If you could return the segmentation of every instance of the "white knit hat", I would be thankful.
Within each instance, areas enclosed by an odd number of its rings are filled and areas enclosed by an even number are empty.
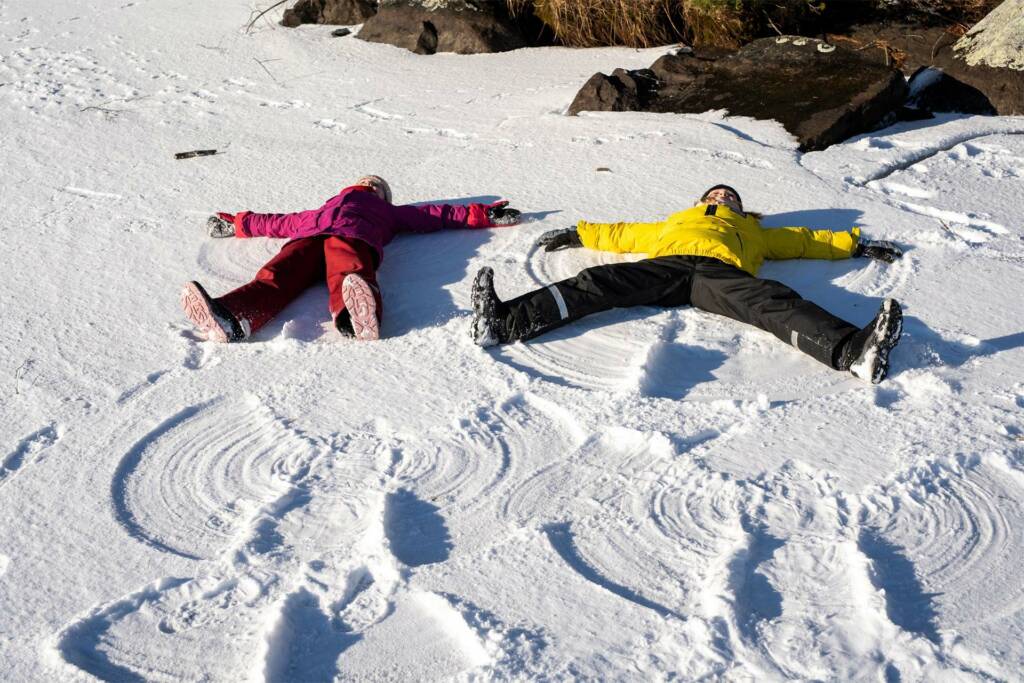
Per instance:
[[[356,183],[358,185],[366,185],[382,191],[384,195],[384,199],[389,203],[392,203],[392,193],[389,184],[382,178],[376,175],[367,175],[359,179]]]

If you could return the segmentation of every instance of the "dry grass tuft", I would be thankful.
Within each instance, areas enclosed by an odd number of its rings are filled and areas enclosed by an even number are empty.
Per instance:
[[[511,11],[516,13],[528,8],[551,29],[563,44],[575,47],[589,47],[613,45],[623,45],[633,47],[649,47],[678,41],[682,33],[677,10],[680,0],[506,0]]]
[[[563,44],[576,47],[623,45],[634,47],[650,47],[684,40],[695,46],[737,47],[758,35],[791,29],[805,16],[815,11],[816,5],[810,0],[506,0],[511,12],[516,13],[529,9],[550,28]]]
[[[726,0],[680,0],[688,41],[695,46],[706,46],[732,48],[739,47],[750,38],[754,31],[750,24],[749,10],[745,10],[743,3]]]
[[[826,3],[819,0],[679,0],[687,30],[687,37],[694,46],[707,46],[736,48],[758,37],[786,33],[803,34],[807,31],[813,31],[815,26],[820,23],[826,10]]]
[[[950,25],[963,32],[999,4],[1001,0],[862,0],[857,2],[840,0],[504,0],[513,13],[530,11],[551,29],[560,42],[571,47],[591,47],[613,45],[648,47],[667,44],[683,40],[696,47],[715,47],[736,48],[757,37],[782,33],[812,34],[829,30],[831,24],[858,7],[857,14],[864,21],[915,16],[928,22]]]

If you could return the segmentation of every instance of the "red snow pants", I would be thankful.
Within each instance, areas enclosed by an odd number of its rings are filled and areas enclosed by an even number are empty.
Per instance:
[[[370,285],[376,300],[378,322],[382,311],[382,302],[376,280],[375,255],[373,249],[363,241],[327,235],[320,235],[288,241],[280,252],[259,270],[253,281],[219,297],[218,301],[239,319],[248,319],[253,333],[267,323],[308,287],[326,280],[329,294],[329,308],[333,319],[346,308],[342,297],[342,282],[348,274],[357,273]]]

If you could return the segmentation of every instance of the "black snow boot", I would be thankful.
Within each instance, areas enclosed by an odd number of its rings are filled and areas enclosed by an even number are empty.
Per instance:
[[[474,342],[481,347],[488,347],[508,341],[502,331],[503,325],[500,317],[502,305],[495,292],[493,284],[493,269],[486,267],[479,269],[473,285],[471,298],[474,314],[471,326],[471,334]]]
[[[879,383],[887,376],[889,365],[888,357],[893,348],[898,344],[902,329],[902,310],[900,305],[895,299],[885,299],[882,304],[876,317],[865,327],[851,336],[840,352],[836,367],[841,370],[848,370],[855,376],[875,384]]]

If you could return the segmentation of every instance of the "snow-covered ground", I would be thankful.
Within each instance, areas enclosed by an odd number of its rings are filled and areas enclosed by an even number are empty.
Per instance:
[[[722,115],[562,114],[578,88],[594,71],[649,65],[662,51],[537,49],[497,55],[428,57],[330,34],[330,26],[285,30],[265,21],[245,35],[251,5],[200,0],[0,0],[0,302],[0,680],[281,680],[477,678],[1015,680],[1024,666],[1024,211],[1024,118],[949,117],[897,126],[804,156],[778,124]],[[771,226],[850,227],[904,244],[906,257],[892,267],[864,260],[770,263],[762,270],[859,325],[890,295],[906,306],[905,332],[888,381],[876,387],[818,365],[765,333],[691,309],[637,309],[596,315],[534,342],[483,352],[468,337],[470,280],[481,265],[495,268],[499,294],[507,297],[617,257],[584,249],[548,254],[531,248],[538,234],[578,220],[654,220],[685,206],[715,182],[730,182]],[[329,330],[325,287],[312,289],[248,344],[214,345],[197,338],[177,307],[180,285],[194,277],[218,295],[246,281],[280,245],[270,240],[209,240],[202,224],[211,211],[310,209],[366,172],[389,178],[398,202],[509,198],[529,219],[518,228],[401,237],[390,246],[380,274],[386,308],[382,342],[356,344]],[[217,147],[218,155],[176,162],[174,152]]]

